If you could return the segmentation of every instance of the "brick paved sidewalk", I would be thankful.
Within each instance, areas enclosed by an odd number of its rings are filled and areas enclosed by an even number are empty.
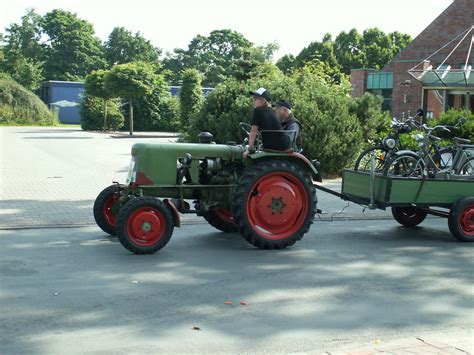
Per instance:
[[[0,127],[0,228],[16,228],[50,226],[95,225],[92,210],[95,199],[100,192],[114,181],[123,181],[127,174],[132,144],[140,142],[154,143],[176,141],[176,135],[168,133],[139,132],[130,140],[126,132],[84,132],[78,128],[50,127]],[[382,211],[372,211],[362,214],[363,208],[354,204],[347,208],[347,202],[323,193],[317,193],[324,214],[317,219],[326,220],[353,218],[357,219],[392,218],[389,213]],[[194,215],[182,215],[183,224],[192,223],[205,223],[203,219]],[[340,179],[325,181],[325,186],[340,190]]]

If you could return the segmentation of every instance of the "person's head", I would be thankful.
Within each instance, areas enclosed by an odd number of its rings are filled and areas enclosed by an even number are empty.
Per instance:
[[[283,100],[279,100],[275,103],[274,107],[278,117],[281,119],[279,120],[284,120],[288,118],[290,116],[291,112],[291,106],[287,101]]]
[[[254,92],[249,92],[250,94],[253,98],[253,104],[254,108],[270,106],[271,99],[271,95],[269,91],[262,87],[260,88]]]

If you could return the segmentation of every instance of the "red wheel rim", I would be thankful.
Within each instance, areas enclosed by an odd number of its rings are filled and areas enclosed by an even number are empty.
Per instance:
[[[119,197],[114,192],[105,202],[103,208],[103,215],[107,223],[114,227],[116,226],[117,215],[116,214],[114,210],[114,208],[115,204],[119,202]]]
[[[214,210],[213,210],[216,216],[222,220],[229,223],[234,223],[234,221],[232,213],[230,209],[219,208]]]
[[[127,224],[127,232],[130,240],[137,245],[145,247],[151,246],[157,243],[163,237],[166,227],[166,221],[164,215],[157,209],[150,207],[143,207],[133,212],[128,219]]]
[[[459,222],[461,228],[463,233],[466,235],[470,236],[474,236],[474,205],[470,205],[465,208],[460,217]]]
[[[265,238],[272,240],[281,240],[289,237],[298,231],[304,223],[308,213],[309,207],[308,198],[304,184],[295,176],[289,173],[281,172],[275,172],[264,176],[258,180],[252,188],[247,201],[247,216],[251,226],[258,234]]]

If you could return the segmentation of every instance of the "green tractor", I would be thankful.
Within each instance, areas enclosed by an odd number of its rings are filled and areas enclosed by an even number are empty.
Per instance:
[[[302,155],[290,150],[285,152],[258,150],[244,159],[245,144],[240,145],[230,142],[226,145],[214,144],[210,133],[204,132],[200,135],[200,143],[194,144],[180,143],[134,144],[127,180],[124,184],[114,183],[99,194],[94,204],[94,217],[99,227],[108,234],[117,236],[121,244],[135,254],[151,254],[161,249],[168,243],[175,227],[180,227],[180,213],[196,213],[217,229],[227,233],[239,232],[250,244],[263,249],[282,249],[300,240],[309,229],[316,211],[316,196],[313,180],[321,181],[315,164]],[[194,200],[193,210],[187,200]]]

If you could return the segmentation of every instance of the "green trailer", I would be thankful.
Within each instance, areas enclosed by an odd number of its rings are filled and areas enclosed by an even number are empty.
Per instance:
[[[449,229],[455,238],[464,242],[474,242],[474,178],[463,175],[451,175],[449,179],[438,179],[385,176],[381,174],[366,172],[362,172],[346,169],[343,173],[342,189],[340,195],[317,184],[316,188],[340,197],[345,200],[369,206],[370,209],[382,209],[391,208],[393,216],[397,222],[407,227],[413,227],[421,223],[428,214],[448,218]]]

